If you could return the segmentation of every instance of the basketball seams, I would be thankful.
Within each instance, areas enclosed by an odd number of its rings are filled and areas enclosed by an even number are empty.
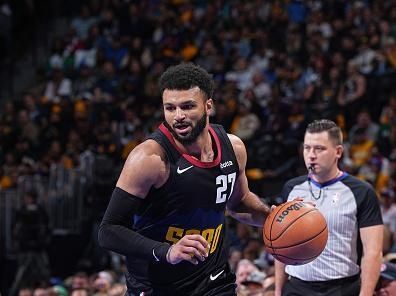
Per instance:
[[[314,208],[312,208],[312,209],[304,213],[293,220],[291,221],[289,221],[289,225],[282,230],[282,231],[278,233],[277,237],[271,240],[271,242],[274,241],[276,241],[279,237],[283,235],[286,230],[291,226],[298,220],[308,214],[314,212],[318,211],[318,209]],[[272,233],[272,223],[271,225],[271,235]],[[273,221],[272,221],[273,223],[275,222]]]
[[[320,235],[325,231],[327,230],[327,225],[325,225],[325,227],[318,233],[314,236],[304,241],[301,241],[295,244],[286,246],[278,247],[273,247],[274,251],[276,248],[277,250],[280,249],[288,248],[297,246],[301,244],[303,244],[310,241],[314,239]]]
[[[323,250],[327,242],[328,236],[328,231],[327,222],[317,207],[299,206],[290,213],[288,207],[296,205],[301,201],[290,201],[278,206],[267,218],[263,226],[263,238],[267,251],[280,261],[286,264],[297,265],[301,265],[310,262],[319,256]],[[311,233],[306,233],[305,237],[301,237],[301,233],[304,233],[306,228],[312,228]],[[310,246],[312,246],[312,249],[307,249],[307,253],[300,254],[306,248]],[[292,258],[296,256],[299,257],[302,255],[308,258]],[[283,245],[286,242],[293,243],[290,245]],[[313,235],[307,239],[306,235]],[[314,213],[310,217],[308,213]],[[317,250],[320,253],[316,254]],[[276,245],[282,245],[278,247]],[[301,218],[305,219],[299,220]]]
[[[302,259],[300,259],[294,258],[279,254],[274,254],[273,256],[277,259],[281,261],[278,257],[286,258],[286,259],[295,261],[293,265],[301,265],[307,263],[311,261],[317,257],[318,257],[318,255]]]
[[[273,252],[275,252],[274,248],[272,246],[272,241],[273,241],[271,237],[272,237],[272,230],[273,224],[275,220],[276,219],[272,219],[271,224],[269,228],[269,235],[270,237],[268,238],[264,230],[264,237],[270,242],[270,246],[267,247],[272,248]],[[287,205],[285,204],[279,208],[276,213],[275,215],[275,213],[271,213],[271,215],[275,216],[279,214],[278,213]],[[265,228],[264,229],[265,231]]]
[[[322,251],[321,251],[317,254],[304,258],[295,258],[278,253],[277,254],[276,250],[282,251],[280,250],[283,249],[297,246],[300,244],[296,244],[296,245],[285,247],[276,248],[276,249],[273,248],[274,253],[273,254],[274,257],[282,262],[289,261],[285,264],[298,265],[302,265],[310,262],[316,258],[320,255]],[[309,240],[305,241],[304,243],[308,242],[313,239],[324,233],[327,229],[327,224],[326,227],[317,235]],[[279,258],[283,258],[282,260]],[[289,262],[291,261],[293,261],[294,262]]]
[[[272,219],[271,224],[269,228],[269,236],[271,237],[267,237],[266,233],[264,231],[264,235],[267,240],[272,241],[272,237],[271,239],[272,233],[272,228],[273,224],[275,221],[275,219]],[[283,209],[285,205],[284,205],[278,209],[276,213],[277,214],[271,213],[270,215],[274,216],[278,215],[279,212]],[[267,218],[268,220],[268,217]]]

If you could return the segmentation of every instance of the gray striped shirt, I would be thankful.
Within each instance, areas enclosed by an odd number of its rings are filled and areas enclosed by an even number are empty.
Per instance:
[[[326,218],[329,232],[328,242],[322,254],[313,261],[304,265],[296,266],[286,265],[286,273],[290,275],[306,281],[324,281],[352,276],[357,274],[361,271],[359,266],[362,253],[362,246],[359,234],[359,228],[382,224],[381,212],[376,194],[374,190],[369,184],[349,175],[345,173],[339,177],[323,184],[320,184],[310,179],[306,176],[301,176],[293,179],[286,183],[281,194],[283,200],[292,200],[298,197],[302,198],[306,201],[314,202],[316,206]]]

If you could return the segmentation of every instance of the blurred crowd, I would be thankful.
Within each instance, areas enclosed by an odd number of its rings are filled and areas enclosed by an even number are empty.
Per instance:
[[[300,1],[296,0],[250,1],[234,0],[194,1],[172,0],[166,1],[84,0],[69,23],[67,33],[54,39],[47,64],[38,72],[37,83],[20,97],[6,100],[0,113],[0,191],[18,187],[18,178],[27,175],[48,176],[51,166],[56,165],[67,169],[84,168],[86,155],[99,155],[111,160],[110,174],[116,177],[120,167],[130,151],[146,137],[161,122],[162,108],[157,82],[166,67],[181,61],[197,63],[212,73],[216,84],[214,97],[216,106],[211,118],[211,122],[222,124],[226,130],[239,136],[246,144],[249,156],[247,174],[253,190],[272,204],[279,203],[277,192],[286,179],[306,172],[300,157],[300,146],[306,124],[314,119],[326,117],[337,122],[344,131],[345,154],[341,162],[342,169],[374,185],[380,199],[386,227],[385,256],[396,252],[396,17],[396,2],[391,0],[371,1]],[[237,276],[239,295],[272,295],[274,289],[273,260],[263,249],[260,230],[229,220],[231,228],[229,261]],[[117,258],[121,261],[117,270],[111,262],[106,269],[88,273],[78,270],[68,278],[60,279],[52,275],[34,286],[19,289],[19,296],[40,295],[123,295],[125,288],[122,281],[122,258]]]

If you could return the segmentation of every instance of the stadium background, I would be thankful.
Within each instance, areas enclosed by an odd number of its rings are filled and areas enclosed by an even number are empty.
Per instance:
[[[396,170],[396,2],[391,0],[373,1],[220,1],[147,0],[141,1],[115,0],[36,0],[2,1],[0,5],[0,245],[0,290],[5,296],[16,292],[21,286],[46,287],[58,296],[55,287],[71,290],[75,278],[85,278],[90,293],[100,293],[98,281],[102,280],[109,284],[101,292],[110,296],[109,287],[122,280],[123,260],[118,256],[101,250],[96,243],[96,230],[125,157],[161,121],[161,101],[157,87],[158,78],[167,66],[183,61],[193,61],[213,73],[216,84],[216,110],[210,119],[242,138],[246,144],[249,156],[247,173],[253,190],[271,204],[279,203],[277,194],[286,179],[305,172],[300,154],[300,144],[306,124],[313,119],[325,117],[336,121],[343,129],[346,142],[346,152],[342,162],[343,169],[373,184],[380,198],[385,220],[388,226],[384,251],[389,255],[396,251],[392,237],[396,237],[396,208],[395,204]],[[262,249],[260,231],[230,220],[232,251],[229,258],[233,268],[242,257],[254,263],[261,270],[262,281],[273,273],[271,259]],[[40,206],[35,218],[37,236],[25,237],[27,195]],[[39,262],[33,258],[45,258]]]

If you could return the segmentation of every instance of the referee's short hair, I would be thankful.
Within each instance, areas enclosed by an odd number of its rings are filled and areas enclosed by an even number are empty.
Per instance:
[[[343,139],[342,132],[339,126],[334,122],[330,120],[326,119],[320,119],[312,122],[307,126],[306,133],[314,133],[327,132],[329,136],[329,139],[336,145],[342,145],[343,143]]]

